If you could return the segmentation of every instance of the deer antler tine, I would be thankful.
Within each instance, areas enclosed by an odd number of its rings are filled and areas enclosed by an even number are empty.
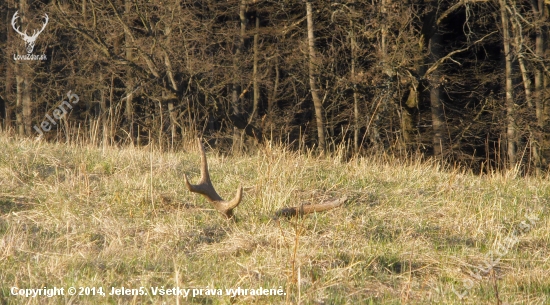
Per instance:
[[[202,195],[213,204],[216,209],[228,218],[233,218],[233,209],[239,205],[242,199],[242,186],[239,186],[236,196],[232,200],[228,201],[223,200],[217,193],[214,188],[210,179],[207,162],[205,151],[200,138],[197,138],[200,154],[201,152],[201,178],[199,184],[195,185],[191,184],[184,173],[184,180],[188,190]]]
[[[45,15],[45,22],[42,27],[40,31],[41,32],[44,30],[48,23],[49,19],[48,15],[46,13]]]
[[[347,200],[347,196],[342,197],[342,198],[330,201],[327,201],[320,204],[311,204],[285,208],[276,211],[274,219],[277,219],[281,217],[286,217],[288,218],[296,216],[301,216],[312,213],[326,211],[340,206]]]
[[[201,156],[201,182],[207,182],[211,185],[211,182],[209,174],[207,161],[205,152],[204,147],[200,138],[197,138],[197,141],[199,149]]]
[[[230,209],[231,210],[237,207],[240,203],[242,199],[242,197],[243,187],[241,186],[238,187],[237,192],[234,198],[228,202],[226,202],[226,209]]]
[[[13,16],[12,19],[12,23],[11,23],[13,28],[18,34],[22,35],[26,35],[26,30],[24,34],[18,29],[21,27],[17,26],[16,27],[16,22],[19,17],[18,12],[19,11],[16,11]]]

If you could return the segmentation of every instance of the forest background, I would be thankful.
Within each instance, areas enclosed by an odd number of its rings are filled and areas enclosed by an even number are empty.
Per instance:
[[[527,175],[546,172],[550,163],[549,5],[549,0],[411,0],[301,1],[237,0],[221,1],[199,0],[148,1],[138,0],[8,0],[0,3],[4,27],[0,27],[0,78],[0,132],[27,136],[39,136],[36,126],[43,127],[44,139],[63,141],[84,140],[95,145],[146,145],[152,142],[168,150],[179,149],[199,134],[205,137],[211,146],[227,152],[251,152],[262,142],[283,143],[297,150],[315,149],[321,154],[343,149],[348,156],[386,153],[399,157],[416,156],[433,157],[480,172],[517,168]],[[66,99],[68,91],[78,95],[80,101],[56,124],[45,118]],[[42,60],[20,60],[24,54],[42,56]],[[35,39],[30,50],[22,35]]]

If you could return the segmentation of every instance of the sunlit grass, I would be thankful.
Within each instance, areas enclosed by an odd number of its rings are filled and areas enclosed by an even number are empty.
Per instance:
[[[0,138],[0,278],[0,304],[110,303],[198,304],[497,304],[497,298],[510,304],[545,304],[550,293],[549,224],[545,213],[550,193],[550,182],[545,178],[519,178],[511,174],[476,176],[456,170],[441,170],[436,164],[397,160],[385,157],[354,159],[346,163],[337,158],[320,159],[310,154],[299,154],[283,148],[263,148],[255,156],[229,157],[207,151],[212,182],[223,198],[233,197],[239,184],[245,188],[245,199],[236,210],[237,222],[227,221],[200,196],[187,191],[182,178],[185,172],[194,183],[198,180],[200,158],[192,144],[187,152],[165,153],[148,147],[136,149],[78,147]],[[273,213],[279,208],[343,197],[350,198],[343,207],[300,219],[272,221]],[[485,254],[497,248],[500,241],[514,232],[526,219],[525,215],[535,215],[539,218],[525,231],[489,273],[480,273],[478,266],[485,266]],[[223,296],[152,296],[151,287],[221,289]],[[10,295],[13,286],[22,288],[65,287],[65,296],[28,298]],[[226,290],[239,287],[246,289],[284,289],[285,296],[226,296]],[[68,296],[66,290],[70,287],[103,287],[106,296]],[[147,288],[148,296],[110,296],[111,287]]]

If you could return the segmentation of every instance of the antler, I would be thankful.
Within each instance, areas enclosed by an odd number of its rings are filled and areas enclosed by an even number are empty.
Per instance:
[[[312,213],[316,212],[320,212],[332,209],[341,206],[347,199],[346,195],[342,198],[338,199],[332,201],[324,202],[320,204],[315,204],[303,205],[296,207],[290,207],[281,209],[276,212],[274,218],[275,220],[281,217],[286,217],[288,218],[296,216],[301,216]]]
[[[22,33],[20,30],[19,32],[19,27],[16,28],[16,21],[18,17],[19,19],[18,12],[19,11],[16,11],[12,18],[12,19],[11,23],[14,30],[19,34],[23,36],[27,36],[25,30],[25,33]]]
[[[184,180],[187,187],[191,192],[198,193],[204,195],[206,199],[212,203],[216,209],[228,218],[233,218],[233,209],[237,207],[241,201],[242,197],[242,186],[239,186],[236,195],[232,200],[228,201],[223,200],[217,193],[214,188],[210,179],[205,151],[200,138],[197,138],[199,148],[201,155],[201,178],[199,184],[195,185],[190,184],[186,175],[184,173]]]

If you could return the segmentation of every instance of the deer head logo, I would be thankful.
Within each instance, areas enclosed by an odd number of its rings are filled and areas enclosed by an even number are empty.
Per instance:
[[[14,30],[19,34],[20,34],[25,42],[27,53],[32,53],[35,45],[35,41],[39,35],[44,29],[48,23],[49,18],[47,14],[45,14],[44,19],[45,17],[45,22],[42,27],[39,31],[35,30],[33,30],[33,35],[29,37],[26,33],[26,29],[25,32],[21,32],[17,26],[16,28],[16,21],[18,17],[19,19],[18,12],[17,10],[13,16],[12,21],[11,23]]]

